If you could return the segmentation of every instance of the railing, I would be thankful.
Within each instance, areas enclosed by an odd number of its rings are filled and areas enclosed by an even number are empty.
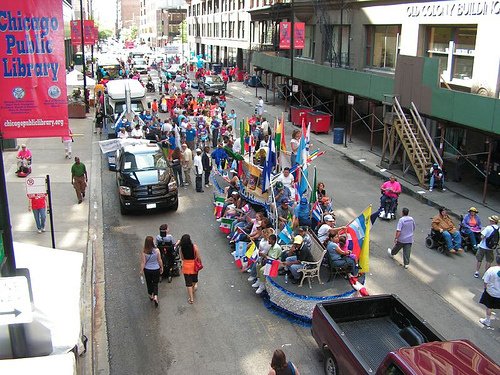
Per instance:
[[[393,106],[395,110],[397,116],[403,126],[402,127],[402,131],[408,138],[411,142],[414,147],[414,152],[408,155],[413,161],[417,160],[419,165],[420,165],[421,171],[425,173],[426,167],[426,161],[422,159],[423,151],[417,139],[411,128],[399,102],[395,96]],[[422,182],[425,175],[418,179]],[[419,173],[417,170],[414,172]]]
[[[414,103],[411,102],[410,112],[420,135],[429,150],[431,158],[434,163],[438,163],[441,167],[444,164],[442,158],[433,142],[431,137],[425,126],[421,117]]]

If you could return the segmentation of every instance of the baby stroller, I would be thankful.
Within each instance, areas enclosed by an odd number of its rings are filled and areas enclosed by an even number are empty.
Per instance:
[[[164,265],[163,272],[161,276],[162,279],[166,279],[169,283],[172,281],[172,277],[180,276],[182,262],[180,256],[178,247],[174,246],[173,242],[165,240],[165,236],[157,239],[157,245],[162,257],[162,261]]]

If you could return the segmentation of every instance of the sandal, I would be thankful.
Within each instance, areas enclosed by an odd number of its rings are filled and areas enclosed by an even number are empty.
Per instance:
[[[193,304],[194,302],[192,299],[188,298],[188,302],[189,304]]]

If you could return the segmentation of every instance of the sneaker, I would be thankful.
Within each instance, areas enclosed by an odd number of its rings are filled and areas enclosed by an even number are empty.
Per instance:
[[[230,253],[232,254],[230,255],[234,256],[236,252],[237,251],[234,251]]]
[[[446,190],[446,188],[443,188],[442,191],[445,192]]]
[[[393,249],[389,248],[387,250],[389,257],[393,259],[394,257],[392,254],[392,250]]]
[[[404,269],[408,269],[409,267],[409,265],[404,265]]]
[[[218,222],[219,224],[222,220],[222,218],[219,218],[215,220]]]
[[[450,248],[449,253],[454,254],[457,252],[455,249],[451,249]]]
[[[433,188],[431,186],[429,189],[429,192],[432,192],[433,190]]]
[[[458,248],[456,251],[459,253],[463,253],[464,251],[464,249],[462,248]]]
[[[252,276],[251,276],[246,280],[251,281],[255,281],[256,279],[256,277]]]
[[[490,319],[485,318],[481,318],[480,317],[479,322],[482,324],[487,327],[490,327],[491,325]]]
[[[210,186],[208,184],[204,184],[206,185],[204,186],[208,188]]]
[[[261,284],[256,291],[256,294],[261,294],[265,289],[265,284]]]
[[[43,232],[47,231],[46,230],[44,226],[41,230]]]
[[[476,271],[474,274],[475,279],[476,278],[479,278],[479,272]]]
[[[39,234],[43,232],[41,231],[43,230],[39,229],[37,231]]]
[[[252,284],[253,289],[254,288],[258,288],[261,284],[261,283],[258,279],[257,282],[256,280],[254,284]]]

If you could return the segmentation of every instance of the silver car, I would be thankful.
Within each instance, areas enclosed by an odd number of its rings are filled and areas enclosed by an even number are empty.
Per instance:
[[[206,76],[202,77],[199,81],[199,90],[204,92],[210,95],[224,93],[226,88],[224,82],[220,76],[216,75],[212,75],[210,76]]]

